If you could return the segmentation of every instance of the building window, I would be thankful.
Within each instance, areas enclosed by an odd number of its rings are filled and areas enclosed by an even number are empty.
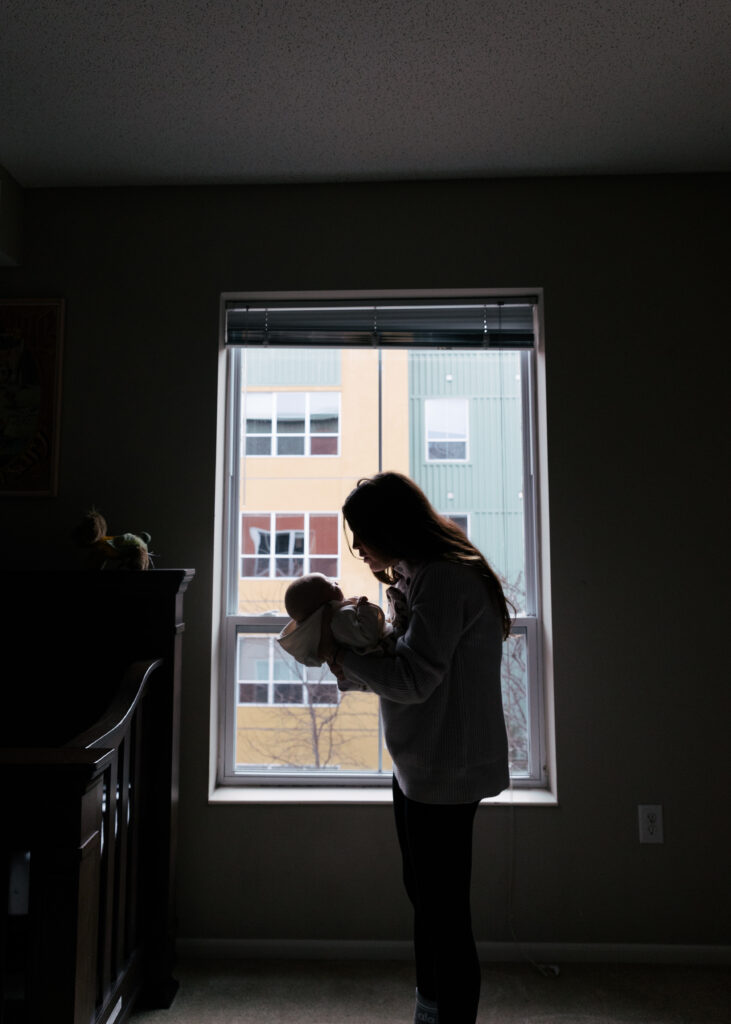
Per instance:
[[[241,578],[295,578],[311,572],[319,572],[331,577],[338,575],[339,555],[338,513],[245,513],[241,514]]]
[[[446,513],[447,518],[457,525],[468,538],[469,536],[469,516],[466,514],[462,514]]]
[[[333,391],[306,392],[296,391],[274,392],[248,391],[246,398],[244,425],[245,437],[245,452],[247,456],[337,456],[339,447],[340,395]]]
[[[543,617],[542,555],[538,530],[542,464],[537,443],[538,395],[534,302],[501,300],[487,305],[400,302],[372,309],[363,303],[285,302],[264,310],[251,298],[230,301],[226,312],[227,368],[226,528],[224,605],[222,613],[219,784],[389,785],[391,767],[375,695],[356,691],[341,693],[326,666],[305,669],[282,651],[275,639],[287,622],[283,596],[291,579],[313,571],[336,578],[347,597],[363,595],[385,607],[385,588],[341,542],[343,500],[358,480],[386,468],[406,473],[425,491],[435,508],[466,533],[500,575],[516,612],[512,633],[504,648],[502,679],[513,785],[546,785],[544,673],[549,645]]]
[[[429,398],[424,402],[425,418],[426,456],[427,461],[466,461],[468,457],[469,407],[467,398]]]
[[[257,633],[250,633],[240,630],[237,634],[237,703],[243,705],[285,705],[297,707],[304,706],[339,705],[339,692],[336,681],[326,666],[318,667],[308,667],[301,665],[278,645],[273,637]]]

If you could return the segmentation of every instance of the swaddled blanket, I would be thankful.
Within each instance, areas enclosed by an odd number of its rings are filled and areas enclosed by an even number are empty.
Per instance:
[[[387,621],[381,608],[370,602],[344,602],[334,601],[328,603],[332,610],[331,630],[338,646],[343,646],[359,654],[366,654],[384,650],[384,645],[393,644],[392,627]],[[309,666],[320,666],[323,662],[318,653],[321,637],[323,605],[302,622],[290,621],[277,638],[280,645],[300,663]]]

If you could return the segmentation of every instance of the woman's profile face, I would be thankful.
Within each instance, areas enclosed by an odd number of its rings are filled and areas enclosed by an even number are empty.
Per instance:
[[[353,540],[352,544],[353,548],[363,560],[372,572],[376,572],[381,571],[394,565],[398,559],[387,556],[373,548],[363,542],[357,534],[353,531]]]

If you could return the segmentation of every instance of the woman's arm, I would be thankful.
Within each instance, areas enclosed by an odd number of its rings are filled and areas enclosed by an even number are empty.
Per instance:
[[[475,585],[480,587],[476,600],[482,599],[482,586],[470,569],[447,562],[428,563],[414,574],[409,591],[409,623],[405,635],[398,639],[394,655],[359,655],[342,650],[331,668],[335,675],[341,667],[346,679],[365,684],[379,695],[399,703],[419,703],[427,700],[442,681],[449,670],[457,646],[467,625],[475,616],[468,613],[468,605],[476,606]]]
[[[331,626],[332,633],[337,645],[363,652],[377,648],[383,638],[385,626],[385,616],[380,608],[363,597],[351,604],[347,603],[338,609],[332,617]]]
[[[331,626],[333,615],[333,610],[330,604],[325,604],[322,609],[320,639],[320,643],[318,649],[318,656],[324,661],[328,662],[335,656],[337,645],[333,635]]]

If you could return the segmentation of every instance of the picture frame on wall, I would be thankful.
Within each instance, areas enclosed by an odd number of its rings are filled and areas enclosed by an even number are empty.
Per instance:
[[[63,299],[0,299],[0,496],[56,496],[58,487],[58,475],[64,306]]]

